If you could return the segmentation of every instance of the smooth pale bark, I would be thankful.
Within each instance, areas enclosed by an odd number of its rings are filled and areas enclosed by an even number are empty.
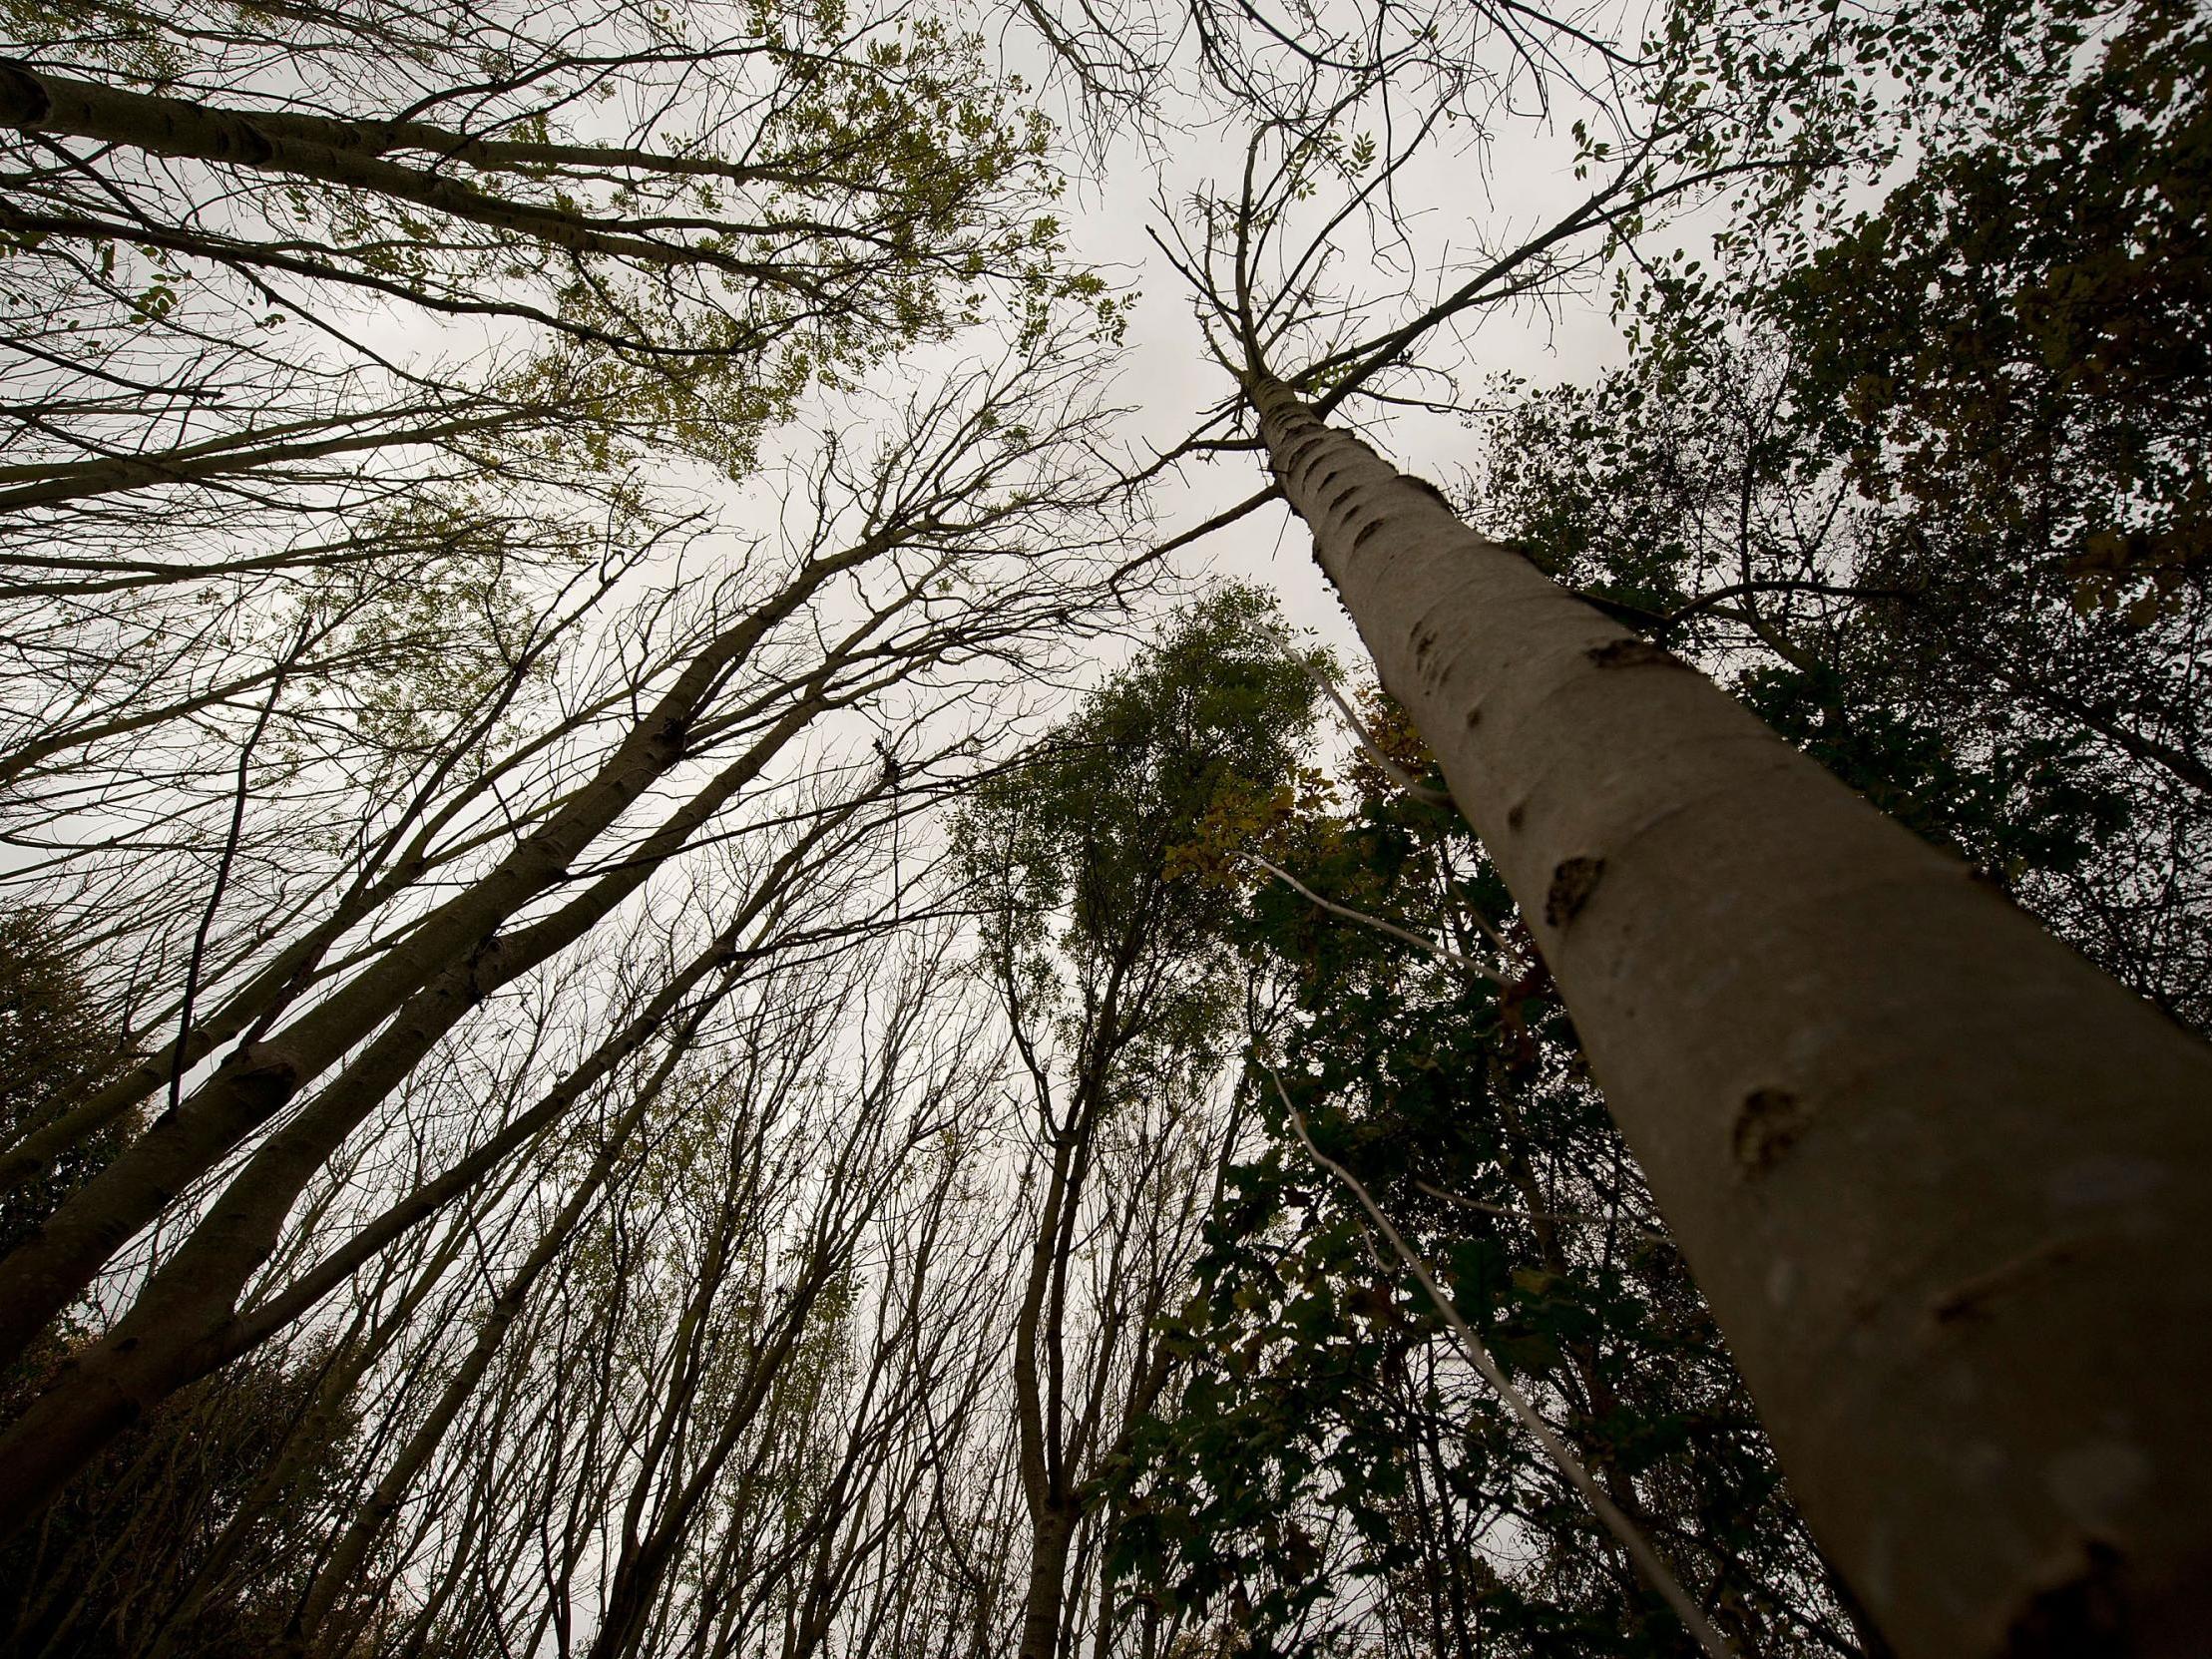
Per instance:
[[[1540,940],[1605,1094],[1726,1336],[1816,1534],[1899,1650],[1913,1659],[1990,1655],[2200,1654],[2212,1608],[2212,1050],[2081,960],[1953,861],[1884,818],[1697,674],[1461,524],[1434,490],[1313,417],[1278,381],[1249,380],[1272,466],[1393,696],[1409,711]]]

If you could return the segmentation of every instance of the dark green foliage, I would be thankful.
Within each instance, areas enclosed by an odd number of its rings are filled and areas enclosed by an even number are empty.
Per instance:
[[[2177,0],[2139,0],[2119,14],[2088,72],[2073,81],[2030,75],[2006,90],[1982,131],[1933,155],[1885,202],[1776,282],[1763,303],[1787,338],[1803,344],[1793,388],[1800,406],[1870,494],[1909,496],[1919,511],[1969,536],[1995,538],[2014,563],[2050,557],[2077,581],[2084,604],[2129,602],[2145,622],[2201,578],[2212,555],[2212,480],[2202,435],[2212,427],[2212,20]]]
[[[2080,732],[2002,726],[1979,735],[1976,754],[1936,720],[1910,707],[1855,700],[1846,681],[1822,665],[1809,672],[1785,664],[1745,670],[1736,691],[1755,712],[1887,813],[1931,841],[1951,848],[1988,878],[2009,887],[2031,874],[2069,875],[2080,871],[2130,826],[2130,805],[2109,761],[2095,754]]]
[[[1051,1653],[1067,1631],[1069,1543],[1080,1530],[1079,1561],[1116,1527],[1116,1509],[1099,1473],[1123,1459],[1131,1431],[1167,1384],[1176,1356],[1161,1345],[1160,1313],[1176,1294],[1221,1142],[1210,1108],[1232,1039],[1239,966],[1230,942],[1241,912],[1217,865],[1244,822],[1292,800],[1315,697],[1304,655],[1267,596],[1230,586],[1179,612],[1159,640],[1098,690],[1021,765],[986,786],[961,817],[958,844],[980,906],[985,969],[996,987],[1035,1110],[1035,1229],[1015,1322],[1013,1362],[1018,1468],[1033,1537],[1021,1643],[1024,1653]]]
[[[985,786],[963,814],[959,831],[964,858],[981,889],[988,945],[1034,1013],[1053,1012],[1073,1023],[1065,1034],[1083,1041],[1122,1041],[1124,1035],[1096,1029],[1101,1000],[1143,1000],[1142,1030],[1125,1034],[1163,1051],[1196,1052],[1211,1065],[1226,993],[1222,939],[1236,912],[1231,896],[1204,868],[1209,829],[1263,808],[1294,779],[1315,696],[1292,635],[1269,598],[1252,588],[1231,586],[1179,613],[1160,642],[1106,683],[1022,766]]]
[[[100,1083],[129,1058],[115,1025],[87,987],[67,947],[37,913],[18,909],[0,911],[0,1146],[10,1145],[59,1116],[72,1101]],[[0,1254],[14,1247],[74,1189],[107,1164],[136,1131],[138,1120],[134,1113],[94,1131],[44,1167],[28,1183],[0,1192]]]
[[[1321,1150],[1352,1169],[1448,1286],[1463,1315],[1731,1626],[1770,1652],[1852,1651],[1754,1419],[1680,1259],[1658,1233],[1636,1175],[1575,1055],[1571,1032],[1525,937],[1508,987],[1446,968],[1383,932],[1326,916],[1280,883],[1252,892],[1243,939],[1254,972],[1283,990],[1262,1045]],[[1686,1650],[1676,1623],[1627,1570],[1583,1503],[1454,1352],[1438,1318],[1376,1244],[1352,1197],[1308,1160],[1263,1068],[1243,1084],[1266,1133],[1252,1156],[1231,1168],[1174,1341],[1187,1369],[1179,1399],[1142,1430],[1121,1478],[1127,1517],[1117,1551],[1122,1574],[1164,1601],[1225,1611],[1245,1652],[1293,1652],[1298,1616],[1368,1580],[1393,1653],[1662,1654]],[[1364,764],[1355,805],[1281,826],[1273,851],[1320,893],[1479,954],[1491,954],[1471,919],[1508,914],[1502,886],[1454,816],[1394,792]],[[1401,763],[1422,764],[1404,729],[1383,720]]]

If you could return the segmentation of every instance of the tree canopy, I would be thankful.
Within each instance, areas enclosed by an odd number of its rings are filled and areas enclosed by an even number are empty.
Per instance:
[[[552,0],[0,5],[0,1645],[13,1654],[1116,1659],[2182,1655],[2203,1629],[2212,1281],[2196,1264],[2212,1185],[2207,462],[2212,23],[2182,0],[1663,0],[1629,11],[1332,0]],[[1260,525],[1306,540],[1348,628],[1264,551]],[[1530,373],[1544,329],[1585,343],[1565,376]]]

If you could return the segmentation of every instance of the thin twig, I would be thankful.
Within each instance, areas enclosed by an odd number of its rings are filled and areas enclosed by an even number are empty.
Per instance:
[[[1518,981],[1496,969],[1476,961],[1432,940],[1368,913],[1333,902],[1319,895],[1298,879],[1260,855],[1245,851],[1238,855],[1259,867],[1326,912],[1376,929],[1422,949],[1441,962],[1485,979],[1502,988],[1511,989]]]
[[[1405,1242],[1364,1185],[1346,1168],[1318,1150],[1274,1067],[1263,1057],[1254,1033],[1252,1052],[1273,1086],[1311,1160],[1341,1181],[1352,1193],[1441,1316],[1468,1361],[1489,1384],[1586,1501],[1644,1576],[1712,1659],[1740,1659],[1732,1646],[1712,1625],[1635,1522],[1606,1495],[1564,1442],[1505,1374],[1421,1260]]]
[[[1117,596],[1122,582],[1137,571],[1157,563],[1173,553],[1237,522],[1281,495],[1280,485],[1271,483],[1239,503],[1176,535],[1133,558],[1114,572],[1109,585]]]
[[[1450,794],[1420,785],[1381,748],[1339,691],[1332,679],[1309,661],[1294,657],[1304,673],[1329,699],[1339,712],[1359,746],[1387,777],[1405,792],[1424,803],[1449,809],[1454,805]]]
[[[1505,1218],[1523,1221],[1610,1226],[1614,1225],[1615,1218],[1575,1212],[1539,1213],[1471,1198],[1445,1190],[1417,1178],[1413,1184],[1427,1194],[1454,1205],[1478,1210]],[[1672,1246],[1672,1240],[1661,1234],[1631,1226],[1624,1229],[1636,1237],[1651,1243]]]
[[[275,666],[267,696],[239,753],[229,822],[210,895],[192,942],[181,1000],[178,1031],[168,1084],[166,1110],[174,1114],[180,1107],[199,983],[209,938],[218,916],[240,840],[249,791],[249,771],[255,751],[276,709],[287,674],[306,643],[309,623],[302,622],[299,641]]]

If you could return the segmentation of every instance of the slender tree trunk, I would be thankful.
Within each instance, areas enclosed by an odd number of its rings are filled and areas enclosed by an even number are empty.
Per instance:
[[[376,960],[340,991],[268,1037],[240,1044],[179,1108],[165,1113],[113,1163],[70,1197],[31,1238],[0,1260],[0,1357],[18,1355],[44,1325],[87,1288],[114,1253],[228,1149],[287,1106],[300,1090],[389,1019],[394,1023],[353,1067],[364,1074],[381,1059],[409,1065],[486,992],[564,947],[683,845],[692,829],[754,776],[825,707],[817,686],[682,811],[667,818],[617,870],[555,916],[508,937],[498,931],[521,906],[566,878],[574,861],[686,753],[686,736],[728,673],[833,577],[875,556],[886,540],[870,537],[846,552],[809,561],[780,592],[700,651],[584,786],[480,880],[430,912],[405,945]]]
[[[1058,1321],[1047,1317],[1048,1304],[1065,1253],[1070,1214],[1080,1202],[1082,1150],[1071,1133],[1056,1137],[1024,1295],[1016,1320],[1014,1364],[1019,1473],[1031,1524],[1031,1554],[1019,1659],[1056,1659],[1073,1522],[1064,1489],[1071,1475],[1064,1465],[1059,1410],[1064,1364]]]
[[[1035,1517],[1032,1530],[1033,1545],[1018,1659],[1057,1659],[1069,1558],[1078,1516],[1074,1504],[1056,1505]]]
[[[823,1240],[804,1280],[794,1287],[793,1297],[769,1346],[753,1359],[744,1382],[715,1437],[688,1477],[668,1497],[664,1507],[645,1535],[627,1541],[613,1572],[600,1627],[586,1659],[618,1659],[639,1649],[640,1638],[669,1570],[737,1443],[768,1402],[772,1385],[801,1342],[814,1304],[833,1275],[849,1261],[850,1233],[842,1241]]]
[[[13,471],[42,475],[13,489],[0,490],[0,514],[88,500],[121,493],[267,471],[286,463],[323,459],[381,449],[436,445],[449,440],[522,424],[531,412],[511,408],[427,425],[248,448],[246,434],[226,435],[173,451]],[[295,423],[309,431],[353,423],[332,419]]]
[[[675,849],[656,847],[664,835],[679,846],[695,826],[685,816],[704,818],[813,718],[817,705],[801,704],[669,821],[626,869],[604,877],[561,911],[506,938],[512,948],[495,957],[488,949],[449,969],[403,1006],[399,1015],[324,1091],[260,1145],[199,1223],[159,1268],[119,1323],[100,1340],[65,1362],[63,1375],[0,1438],[0,1484],[20,1500],[15,1513],[0,1513],[0,1537],[12,1536],[105,1444],[164,1396],[218,1362],[239,1293],[274,1248],[296,1197],[328,1157],[482,996],[583,936]]]
[[[1900,1651],[1914,1657],[2200,1653],[2212,1605],[2212,1052],[1794,751],[1716,687],[1460,523],[1431,490],[1316,418],[1276,380],[1255,374],[1247,383],[1274,471],[1393,694],[1413,718],[1540,940],[1608,1100],[1730,1344],[1814,1530]]]
[[[664,1088],[713,1003],[703,1001],[684,1022],[664,1056],[605,1136],[605,1146],[532,1251],[491,1306],[472,1349],[445,1386],[438,1399],[355,1513],[346,1530],[305,1590],[286,1634],[286,1651],[318,1652],[323,1627],[341,1596],[351,1587],[411,1486],[435,1453],[495,1360],[539,1277],[574,1240],[578,1225],[629,1148],[632,1135]],[[700,963],[729,958],[727,931]],[[743,914],[752,915],[757,907],[748,903]]]
[[[158,152],[265,167],[280,159],[273,146],[297,143],[361,158],[381,158],[396,150],[414,151],[479,170],[530,173],[550,167],[575,166],[598,170],[634,167],[658,172],[774,184],[810,183],[814,176],[782,168],[731,163],[709,156],[689,156],[618,146],[574,145],[478,136],[411,120],[352,120],[273,110],[228,111],[209,105],[135,93],[44,73],[18,59],[0,59],[0,124],[131,142],[134,132]]]

